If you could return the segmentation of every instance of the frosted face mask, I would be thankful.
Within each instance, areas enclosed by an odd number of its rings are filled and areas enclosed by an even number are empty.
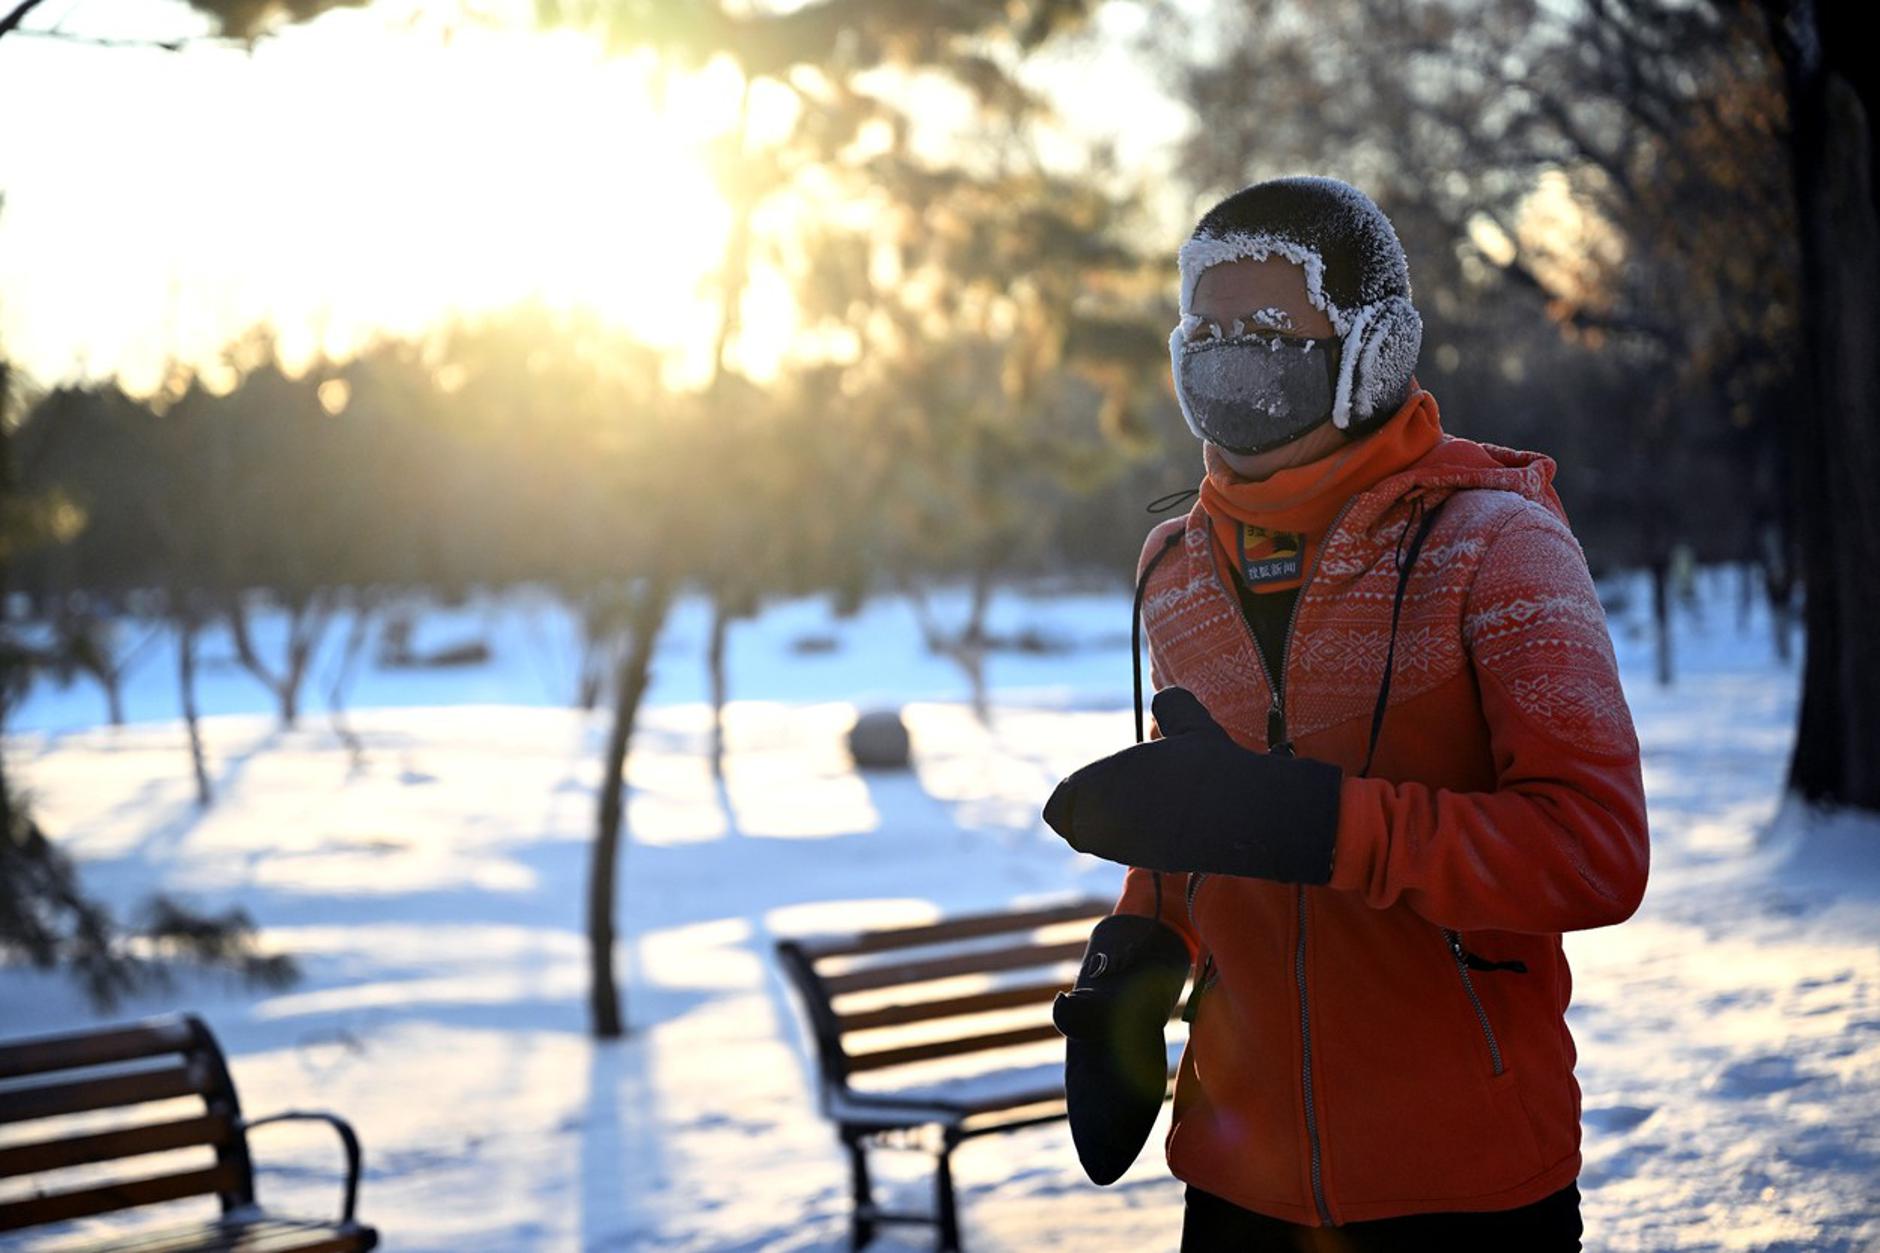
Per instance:
[[[1236,454],[1249,455],[1275,448],[1302,436],[1331,417],[1338,381],[1341,341],[1337,338],[1309,339],[1262,328],[1246,332],[1237,318],[1230,334],[1223,334],[1219,326],[1197,315],[1187,315],[1170,336],[1171,364],[1176,393],[1188,426],[1196,436]]]

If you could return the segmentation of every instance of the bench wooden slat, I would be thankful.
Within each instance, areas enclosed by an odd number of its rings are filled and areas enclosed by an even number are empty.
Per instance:
[[[899,1003],[837,1016],[840,1029],[845,1033],[922,1022],[1018,1007],[1050,1001],[1067,986],[1061,981],[1026,984],[958,997]]]
[[[295,1221],[266,1217],[259,1219],[242,1220],[223,1218],[125,1235],[109,1236],[93,1247],[97,1253],[195,1253],[199,1250],[226,1250],[246,1247],[241,1241],[253,1242],[280,1232],[303,1231],[313,1225]]]
[[[301,1232],[283,1231],[274,1233],[259,1242],[238,1243],[231,1246],[229,1253],[359,1253],[376,1247],[376,1238],[369,1241],[355,1229],[350,1232],[343,1228],[328,1228],[322,1232],[304,1228]]]
[[[130,1073],[0,1091],[0,1123],[11,1123],[201,1094],[206,1091],[205,1077],[198,1068],[180,1064]]]
[[[0,1080],[42,1073],[131,1060],[188,1050],[195,1041],[186,1022],[159,1021],[108,1030],[70,1033],[19,1040],[0,1047]]]
[[[112,1238],[68,1253],[355,1253],[375,1246],[359,1227],[323,1222],[265,1217],[258,1219],[225,1219]]]
[[[850,1073],[880,1069],[891,1066],[976,1052],[1052,1039],[1062,1039],[1061,1035],[1052,1023],[1038,1025],[969,1037],[943,1039],[848,1056]]]
[[[226,1118],[203,1114],[197,1117],[105,1131],[0,1148],[0,1179],[188,1147],[225,1144],[231,1140],[233,1129]]]
[[[1010,948],[994,949],[910,962],[901,962],[868,967],[822,978],[823,987],[829,996],[876,988],[923,982],[957,975],[984,973],[1046,965],[1081,959],[1088,941],[1079,939],[1055,944],[1033,944]]]
[[[1114,909],[1113,903],[1094,898],[1021,912],[993,912],[960,916],[937,923],[877,930],[823,940],[798,940],[800,950],[813,961],[829,957],[856,955],[1031,929],[1106,915]]]
[[[210,1168],[116,1182],[101,1186],[52,1193],[0,1205],[0,1231],[63,1221],[145,1205],[203,1195],[235,1191],[241,1185],[235,1167],[221,1164]]]

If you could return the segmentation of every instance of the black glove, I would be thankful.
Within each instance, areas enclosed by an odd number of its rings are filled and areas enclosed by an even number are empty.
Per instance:
[[[1083,964],[1072,991],[1058,993],[1053,1006],[1053,1022],[1067,1038],[1065,1080],[1070,1126],[1079,1158],[1091,1181],[1104,1186],[1119,1178],[1136,1158],[1148,1136],[1167,1091],[1168,1064],[1164,1031],[1192,963],[1184,939],[1171,927],[1152,917],[1119,913],[1099,920],[1088,941]]]
[[[1162,871],[1223,873],[1314,885],[1326,883],[1331,876],[1343,773],[1336,764],[1244,749],[1233,741],[1189,690],[1168,686],[1154,694],[1152,708],[1163,738],[1143,742],[1080,768],[1059,784],[1042,811],[1045,821],[1075,849],[1128,865]]]

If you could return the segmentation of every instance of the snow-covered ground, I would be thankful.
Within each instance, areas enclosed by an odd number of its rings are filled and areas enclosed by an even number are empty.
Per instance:
[[[621,909],[630,1040],[598,1047],[587,1036],[582,896],[605,719],[556,706],[573,689],[571,634],[545,602],[517,598],[425,620],[420,645],[481,633],[496,649],[490,666],[412,676],[367,670],[348,699],[369,754],[356,772],[313,697],[298,730],[278,730],[261,689],[223,661],[204,680],[215,807],[196,811],[164,640],[147,652],[126,696],[131,725],[105,728],[96,690],[37,691],[12,726],[8,762],[95,890],[125,906],[160,886],[209,908],[241,903],[306,970],[299,986],[267,994],[198,973],[111,1016],[201,1011],[225,1042],[248,1110],[329,1106],[353,1119],[368,1151],[361,1210],[397,1250],[807,1249],[840,1247],[846,1238],[846,1170],[832,1133],[816,1114],[799,1017],[769,955],[776,938],[1117,889],[1119,868],[1071,853],[1037,815],[1059,776],[1130,741],[1127,592],[1057,592],[997,600],[995,630],[1035,629],[1076,649],[993,658],[991,726],[972,718],[959,673],[925,653],[904,607],[873,601],[858,619],[834,621],[818,600],[781,605],[733,630],[727,781],[714,785],[705,761],[701,606],[687,602],[667,635],[634,753]],[[1775,664],[1761,613],[1738,627],[1732,575],[1702,578],[1703,619],[1680,615],[1678,685],[1654,685],[1639,586],[1611,614],[1643,749],[1655,847],[1651,885],[1640,913],[1621,927],[1569,936],[1586,1137],[1583,1186],[1588,1249],[1866,1250],[1880,1248],[1880,823],[1816,818],[1779,805],[1799,671]],[[1182,1202],[1154,1146],[1110,1189],[1085,1181],[1061,1124],[972,1142],[955,1156],[967,1242],[977,1249],[1174,1249]],[[263,1200],[318,1214],[335,1204],[334,1153],[317,1129],[258,1132]],[[98,1020],[63,979],[0,968],[0,1035],[58,1030]],[[912,775],[857,774],[841,741],[857,707],[905,701],[918,764]],[[886,1193],[907,1208],[926,1204],[927,1158],[878,1153]],[[924,1248],[923,1232],[891,1230],[877,1247]],[[832,636],[833,651],[796,652],[794,640]]]

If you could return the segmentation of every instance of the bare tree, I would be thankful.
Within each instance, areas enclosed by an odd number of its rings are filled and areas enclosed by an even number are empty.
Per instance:
[[[1880,288],[1880,228],[1876,217],[1874,84],[1852,12],[1846,6],[1818,5],[1812,0],[1765,0],[1760,6],[1781,59],[1790,112],[1791,167],[1799,213],[1804,280],[1803,333],[1812,396],[1794,409],[1793,441],[1807,640],[1800,723],[1788,781],[1806,798],[1880,811],[1880,766],[1872,749],[1880,734],[1880,577],[1880,369],[1873,350],[1876,328],[1875,294]]]

